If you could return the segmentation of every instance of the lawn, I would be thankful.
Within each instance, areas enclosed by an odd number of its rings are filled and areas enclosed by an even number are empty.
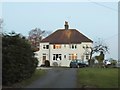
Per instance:
[[[118,69],[116,68],[79,68],[77,72],[77,76],[78,80],[77,78],[78,86],[80,88],[118,88]]]

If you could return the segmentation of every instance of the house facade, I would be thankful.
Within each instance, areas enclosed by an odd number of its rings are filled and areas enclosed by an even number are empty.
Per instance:
[[[69,65],[71,61],[72,60],[79,59],[85,61],[87,61],[90,57],[90,52],[91,52],[89,47],[92,47],[92,43],[94,42],[87,37],[78,31],[79,30],[73,29],[69,29],[69,27],[68,22],[65,22],[65,28],[63,29],[59,29],[54,32],[50,35],[42,40],[40,44],[39,51],[35,52],[37,53],[37,57],[39,61],[39,67],[40,65],[45,63],[45,60],[48,60],[50,62],[50,66],[65,66],[69,67]]]

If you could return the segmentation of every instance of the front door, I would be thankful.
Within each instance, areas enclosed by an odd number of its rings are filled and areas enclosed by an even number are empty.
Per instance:
[[[43,58],[42,63],[45,64],[46,56],[47,55],[43,55]]]

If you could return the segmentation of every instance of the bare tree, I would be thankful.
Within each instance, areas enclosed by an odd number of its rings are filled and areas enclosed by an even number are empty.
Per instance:
[[[105,55],[107,51],[108,53],[109,51],[109,50],[108,46],[103,43],[103,41],[100,41],[99,39],[99,41],[95,43],[94,47],[90,47],[91,51],[90,56],[89,65],[91,65],[92,56],[94,53],[98,53],[101,54],[101,53]],[[102,58],[102,60],[103,60],[103,59]]]
[[[36,28],[34,29],[32,29],[29,33],[29,35],[28,40],[29,40],[31,44],[34,49],[39,49],[39,45],[42,38],[42,34],[46,32],[41,30],[42,29]]]

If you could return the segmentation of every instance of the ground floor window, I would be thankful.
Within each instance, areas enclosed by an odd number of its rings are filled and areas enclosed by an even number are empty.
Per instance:
[[[73,54],[69,54],[69,60],[73,60],[77,59],[77,54],[75,53]]]
[[[62,54],[53,54],[53,60],[62,60]]]
[[[86,55],[86,59],[88,60],[89,59],[89,55]]]

